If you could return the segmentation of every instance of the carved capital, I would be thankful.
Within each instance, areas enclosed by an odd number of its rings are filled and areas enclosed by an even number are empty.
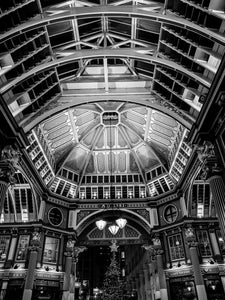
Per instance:
[[[214,157],[215,155],[214,149],[214,145],[210,142],[208,141],[203,145],[195,145],[195,148],[198,155],[198,158],[201,163],[205,163],[206,159],[211,158],[209,157]]]
[[[15,167],[17,165],[18,165],[21,155],[20,151],[17,150],[12,147],[12,145],[6,145],[1,152],[1,161],[6,161],[10,163],[11,165]]]

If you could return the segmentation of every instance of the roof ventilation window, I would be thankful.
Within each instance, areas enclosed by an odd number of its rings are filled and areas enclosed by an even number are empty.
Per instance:
[[[106,112],[102,114],[102,121],[104,125],[109,125],[109,126],[113,125],[117,125],[119,121],[119,117],[117,112]]]

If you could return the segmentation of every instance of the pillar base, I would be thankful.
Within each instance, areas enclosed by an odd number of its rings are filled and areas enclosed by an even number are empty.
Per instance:
[[[75,294],[73,293],[69,293],[68,300],[74,300]]]
[[[198,298],[199,300],[203,300],[207,299],[207,295],[206,293],[205,286],[203,285],[196,285],[196,287]]]
[[[32,296],[32,290],[30,289],[25,289],[23,293],[23,297],[22,300],[31,300]]]
[[[167,289],[160,289],[160,294],[161,298],[159,299],[164,300],[168,300],[168,294]]]
[[[69,298],[69,291],[63,291],[62,300],[68,300]]]

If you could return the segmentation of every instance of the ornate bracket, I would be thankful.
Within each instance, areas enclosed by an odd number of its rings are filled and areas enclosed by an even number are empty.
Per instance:
[[[6,145],[1,152],[0,163],[0,180],[3,180],[9,183],[14,184],[16,181],[14,177],[15,172],[17,168],[21,155],[21,153],[13,148],[12,145]]]

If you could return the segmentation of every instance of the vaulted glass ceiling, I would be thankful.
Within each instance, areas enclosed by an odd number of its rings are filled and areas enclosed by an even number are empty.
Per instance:
[[[27,148],[30,157],[44,182],[52,192],[67,198],[89,199],[157,197],[172,190],[180,180],[192,150],[186,143],[186,138],[200,111],[217,70],[224,51],[225,37],[218,31],[205,28],[178,14],[180,8],[170,1],[165,9],[164,1],[43,1],[40,6],[32,8],[37,11],[29,20],[10,31],[1,35],[5,48],[10,44],[9,40],[16,41],[20,33],[20,45],[31,40],[35,46],[33,60],[27,68],[24,62],[23,67],[26,71],[15,78],[11,75],[10,65],[6,59],[6,67],[9,67],[7,82],[0,89],[6,102],[10,93],[14,98],[8,106],[19,125],[23,128],[28,137],[30,144]],[[112,182],[115,187],[110,196],[110,186]]]

